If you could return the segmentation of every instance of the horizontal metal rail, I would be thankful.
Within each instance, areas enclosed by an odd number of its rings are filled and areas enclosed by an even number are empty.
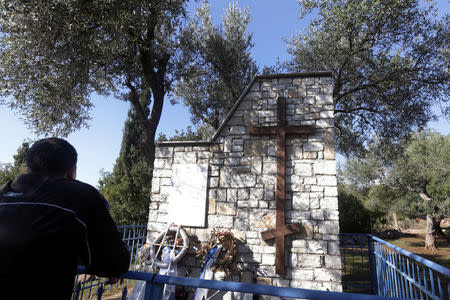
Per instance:
[[[378,292],[379,295],[418,299],[425,299],[442,300],[449,299],[450,291],[450,269],[444,267],[383,240],[372,235],[371,238],[374,242],[374,254],[376,257],[376,264]],[[447,284],[447,288],[443,289],[443,282]]]
[[[153,299],[159,299],[163,289],[164,284],[170,284],[188,287],[276,296],[282,297],[318,299],[393,299],[391,297],[421,299],[449,299],[450,289],[450,270],[431,261],[403,249],[372,235],[366,234],[354,234],[342,233],[340,246],[343,265],[343,275],[342,282],[345,293],[286,288],[263,285],[247,284],[236,282],[215,281],[181,277],[166,276],[141,272],[143,264],[138,251],[145,242],[147,234],[145,225],[118,226],[123,238],[130,251],[132,259],[130,265],[130,271],[124,274],[123,278],[130,280],[141,280],[147,282],[146,291],[152,295]],[[106,279],[101,278],[93,281],[79,280],[74,289],[74,299],[83,299],[83,292],[88,298],[96,292],[100,300],[105,288]],[[372,293],[382,297],[376,298],[372,295],[358,294],[352,294],[356,292]],[[124,300],[126,299],[127,287],[122,291]]]
[[[350,300],[357,299],[367,300],[386,299],[399,299],[399,298],[362,294],[357,294],[336,292],[313,290],[292,288],[269,286],[270,285],[251,284],[235,282],[208,280],[193,278],[161,275],[153,273],[149,273],[133,271],[128,271],[120,277],[127,279],[146,281],[147,285],[146,290],[151,297],[144,297],[144,300],[148,299],[157,300],[162,299],[162,289],[160,287],[165,284],[197,288],[204,288],[213,290],[230,291],[234,292],[292,298],[299,298],[317,300],[323,300],[327,299],[342,300],[346,299]],[[81,266],[78,271],[83,274],[86,270]],[[161,291],[157,293],[159,296],[155,295],[155,291]]]

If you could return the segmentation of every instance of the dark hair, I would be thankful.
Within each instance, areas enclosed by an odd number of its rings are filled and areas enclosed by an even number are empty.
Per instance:
[[[30,172],[35,173],[39,173],[47,175],[62,175],[76,165],[77,159],[77,153],[74,147],[64,139],[56,138],[45,138],[47,139],[42,139],[34,143],[31,148],[27,151],[26,158],[26,164]]]

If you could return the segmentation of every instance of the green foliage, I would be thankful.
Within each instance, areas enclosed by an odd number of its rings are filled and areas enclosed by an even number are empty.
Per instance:
[[[450,96],[449,81],[449,26],[445,19],[439,20],[435,19],[433,6],[428,1],[406,0],[299,0],[304,15],[313,10],[319,14],[311,23],[306,31],[292,38],[288,43],[288,51],[293,57],[287,66],[290,70],[301,71],[331,70],[333,74],[333,94],[335,110],[335,121],[338,149],[345,154],[364,152],[365,147],[374,135],[382,144],[402,141],[412,129],[422,128],[433,116],[431,107],[439,101],[446,116],[449,111],[448,101]]]
[[[30,144],[29,142],[23,142],[21,146],[17,149],[17,153],[14,157],[14,164],[6,163],[7,164],[0,163],[0,186],[8,181],[18,177],[25,172],[26,164],[26,152],[28,151]]]
[[[110,203],[110,212],[116,222],[121,225],[140,224],[145,223],[148,217],[148,207],[150,200],[150,194],[152,174],[151,168],[143,157],[141,139],[142,132],[134,110],[130,109],[124,128],[121,150],[118,158],[111,173],[101,173],[102,177],[99,181],[99,190]]]
[[[370,223],[371,215],[370,211],[365,208],[362,201],[363,194],[358,193],[354,190],[349,189],[342,185],[339,185],[338,190],[339,218],[340,231],[348,233],[371,233]]]
[[[402,142],[402,151],[396,154],[392,153],[390,163],[387,159],[388,155],[378,156],[376,144],[371,145],[370,150],[363,158],[354,157],[347,160],[344,168],[340,172],[344,182],[351,184],[357,189],[366,190],[368,194],[366,203],[366,207],[373,211],[388,214],[391,210],[406,218],[423,217],[427,214],[438,216],[448,216],[450,212],[450,168],[450,137],[428,131],[414,133]]]
[[[395,162],[390,180],[391,184],[396,185],[419,195],[424,201],[424,205],[427,212],[433,214],[443,214],[448,216],[450,212],[450,135],[446,136],[428,131],[414,133],[406,145],[403,155]]]
[[[180,75],[180,79],[177,83],[175,91],[177,96],[183,99],[184,103],[190,110],[194,124],[203,123],[217,129],[225,116],[257,71],[256,63],[251,57],[250,50],[253,46],[251,40],[253,35],[245,33],[250,20],[250,13],[246,8],[243,12],[235,3],[229,5],[226,10],[222,22],[224,27],[218,27],[213,24],[211,19],[209,5],[204,1],[201,7],[197,8],[194,17],[189,23],[182,35],[183,57],[186,61],[186,67]]]
[[[203,124],[194,129],[190,126],[186,127],[186,131],[182,129],[181,131],[175,129],[175,135],[168,138],[166,134],[160,133],[158,137],[157,142],[172,141],[198,141],[202,140],[204,141],[211,137],[214,132],[213,128],[207,124]]]
[[[0,98],[12,107],[23,112],[30,127],[39,133],[50,133],[63,136],[86,125],[89,118],[89,111],[92,106],[90,95],[94,93],[105,95],[111,94],[132,104],[145,133],[142,137],[145,147],[143,153],[150,165],[154,158],[154,138],[161,115],[165,95],[171,91],[172,83],[182,66],[180,39],[181,27],[186,15],[185,4],[187,0],[172,0],[168,1],[152,0],[107,0],[85,1],[71,0],[39,1],[33,2],[0,0],[0,9],[2,16],[0,20]],[[147,106],[143,106],[142,98],[147,98],[145,102]]]

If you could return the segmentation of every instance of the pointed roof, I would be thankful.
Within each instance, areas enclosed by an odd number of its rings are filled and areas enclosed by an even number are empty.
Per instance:
[[[196,145],[207,145],[213,143],[217,138],[220,134],[230,119],[233,115],[235,111],[250,90],[253,85],[257,80],[272,79],[278,78],[301,77],[310,77],[315,76],[320,77],[325,76],[332,77],[332,71],[318,71],[314,72],[287,73],[265,74],[255,75],[251,81],[244,90],[224,119],[219,127],[208,141],[173,141],[161,142],[157,144],[160,145],[169,146],[174,145],[172,146],[180,145],[178,146],[187,145],[193,146]]]

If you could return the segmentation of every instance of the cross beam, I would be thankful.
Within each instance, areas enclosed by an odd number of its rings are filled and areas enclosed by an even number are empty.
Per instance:
[[[250,135],[254,135],[258,136],[265,135],[275,135],[277,139],[277,168],[276,191],[277,198],[276,203],[276,228],[261,232],[262,239],[265,240],[275,238],[276,248],[276,273],[280,275],[285,274],[285,236],[291,234],[299,232],[301,229],[299,224],[285,224],[285,217],[286,189],[286,136],[291,135],[299,135],[312,134],[316,127],[312,125],[294,126],[286,124],[286,98],[280,96],[277,101],[277,126],[257,127],[249,127]]]

